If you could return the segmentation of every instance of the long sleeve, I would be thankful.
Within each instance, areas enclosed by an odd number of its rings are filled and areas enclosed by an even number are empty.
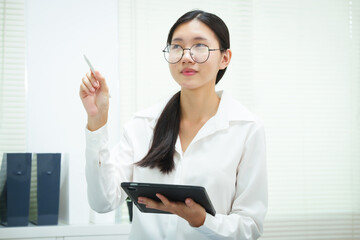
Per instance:
[[[135,114],[133,119],[126,124],[120,142],[110,152],[108,144],[108,133],[107,126],[93,132],[86,130],[86,177],[88,185],[88,196],[90,205],[96,212],[107,212],[116,208],[127,197],[121,188],[121,182],[128,181],[175,184],[204,186],[217,212],[215,216],[207,214],[203,226],[196,228],[191,227],[187,221],[175,215],[142,213],[137,208],[133,208],[133,221],[129,239],[163,239],[170,240],[203,239],[222,239],[243,240],[258,239],[263,231],[263,224],[267,209],[267,181],[265,143],[265,136],[262,122],[239,103],[225,94],[222,94],[217,113],[199,131],[184,153],[178,152],[174,154],[175,170],[169,174],[163,174],[158,168],[138,167],[132,163],[140,161],[147,153],[152,141],[154,128],[165,104],[160,104]]]
[[[106,125],[96,131],[92,132],[87,129],[85,130],[86,140],[86,165],[85,169],[87,184],[88,201],[92,209],[98,212],[108,212],[116,208],[125,200],[126,196],[125,192],[121,188],[120,183],[126,181],[130,181],[132,178],[133,149],[126,136],[126,132],[122,135],[119,143],[110,151],[108,144],[108,129]]]
[[[264,127],[260,124],[248,138],[245,144],[245,148],[239,165],[237,169],[237,175],[236,192],[231,211],[229,215],[217,214],[215,217],[209,214],[206,215],[206,219],[203,226],[196,229],[202,233],[210,239],[233,239],[239,240],[258,239],[261,235],[263,231],[263,223],[267,210],[268,199],[267,198],[267,182],[266,159],[266,153]]]

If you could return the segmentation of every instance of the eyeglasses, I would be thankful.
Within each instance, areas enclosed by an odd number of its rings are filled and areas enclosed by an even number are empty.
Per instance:
[[[179,45],[175,44],[171,44],[171,45],[166,46],[163,51],[166,61],[172,64],[178,63],[182,58],[185,50],[189,50],[191,58],[197,63],[203,63],[207,61],[209,57],[210,53],[210,51],[214,51],[218,50],[222,51],[225,49],[210,49],[207,45],[203,44],[195,44],[190,48],[184,48]]]

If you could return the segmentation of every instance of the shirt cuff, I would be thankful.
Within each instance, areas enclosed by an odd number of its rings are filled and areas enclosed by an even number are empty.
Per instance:
[[[86,126],[85,129],[86,142],[88,146],[88,144],[100,143],[100,140],[108,140],[108,126],[106,123],[105,125],[98,129],[94,131],[90,131]],[[97,145],[99,144],[95,144]]]
[[[216,218],[210,214],[208,213],[206,213],[206,217],[203,225],[197,228],[196,229],[196,230],[204,235],[210,237],[208,236],[213,236],[215,234],[213,230],[214,229],[216,228]]]
[[[99,156],[99,152],[106,147],[109,139],[108,129],[108,125],[106,123],[105,125],[98,129],[94,131],[87,130],[87,126],[85,129],[86,145],[86,151],[87,159],[88,159],[92,162],[91,160],[96,161],[97,164],[100,164],[98,157]]]

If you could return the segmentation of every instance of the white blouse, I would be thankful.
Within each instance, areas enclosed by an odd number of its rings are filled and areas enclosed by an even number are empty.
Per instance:
[[[168,214],[141,213],[134,205],[132,226],[129,239],[148,239],[187,240],[194,239],[198,240],[207,239],[256,239],[261,236],[263,229],[263,224],[267,209],[267,178],[264,129],[263,124],[258,118],[225,92],[217,92],[221,99],[217,113],[204,124],[192,141],[185,152],[182,151],[179,136],[176,143],[174,156],[175,168],[170,174],[163,174],[157,169],[138,167],[133,164],[141,160],[148,152],[157,120],[166,103],[160,104],[146,110],[136,113],[132,120],[126,124],[120,142],[110,151],[108,144],[108,132],[107,125],[93,132],[86,130],[86,177],[88,185],[88,197],[90,206],[97,212],[107,212],[113,210],[123,203],[127,196],[120,186],[121,182],[129,181],[155,183],[196,185],[205,187],[207,192],[216,211],[216,217],[207,213],[203,226],[197,228],[189,226],[188,222],[176,215]]]

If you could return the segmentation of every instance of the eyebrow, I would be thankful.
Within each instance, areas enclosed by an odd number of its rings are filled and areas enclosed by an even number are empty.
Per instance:
[[[209,40],[203,37],[196,37],[192,39],[193,41],[196,40],[203,40],[207,41]],[[181,38],[175,38],[173,39],[172,40],[172,41],[176,41],[183,42],[183,39]]]

